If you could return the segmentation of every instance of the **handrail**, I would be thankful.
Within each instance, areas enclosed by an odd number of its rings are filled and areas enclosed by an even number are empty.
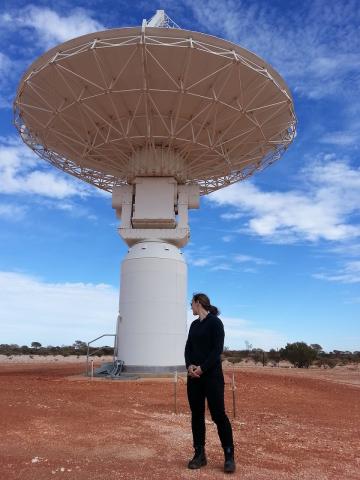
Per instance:
[[[117,334],[104,334],[92,340],[87,343],[87,351],[86,370],[86,376],[89,376],[89,357],[93,355],[103,348],[102,347],[98,348],[98,349],[91,353],[89,353],[90,345],[91,344],[100,339],[107,336],[111,336],[115,337],[114,344],[113,363],[115,362],[115,353]]]

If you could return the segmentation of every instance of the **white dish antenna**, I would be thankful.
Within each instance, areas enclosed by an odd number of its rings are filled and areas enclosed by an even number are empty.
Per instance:
[[[148,22],[144,19],[142,27],[113,29],[82,36],[59,45],[43,55],[31,65],[21,80],[14,103],[15,123],[24,142],[42,158],[63,171],[112,193],[113,207],[121,221],[119,233],[131,248],[122,265],[118,336],[118,357],[123,360],[128,369],[179,369],[183,363],[183,349],[186,336],[186,265],[178,248],[187,244],[189,238],[188,209],[199,207],[199,194],[207,194],[248,177],[279,159],[295,137],[296,121],[292,98],[286,83],[272,67],[256,55],[230,42],[204,34],[180,29],[161,9]]]

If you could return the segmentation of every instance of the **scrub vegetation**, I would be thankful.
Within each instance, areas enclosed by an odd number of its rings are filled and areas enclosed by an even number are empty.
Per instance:
[[[87,343],[77,339],[72,345],[68,345],[54,346],[50,345],[46,346],[42,346],[40,342],[34,341],[32,342],[30,347],[26,345],[20,346],[16,344],[0,344],[0,355],[12,356],[19,355],[30,355],[34,356],[37,355],[41,356],[58,355],[66,356],[75,355],[87,355]],[[89,354],[99,356],[97,357],[112,355],[113,353],[113,347],[109,346],[101,346],[89,347]]]
[[[319,344],[314,344],[308,345],[304,342],[299,342],[289,343],[284,347],[277,350],[273,349],[266,351],[259,348],[253,348],[249,342],[246,342],[247,349],[241,350],[231,350],[225,347],[222,360],[226,360],[233,364],[242,362],[259,364],[271,366],[281,366],[281,362],[286,361],[298,368],[307,368],[314,366],[325,368],[333,368],[337,366],[343,366],[351,364],[360,364],[360,351],[346,351],[334,350],[326,353]],[[57,355],[67,356],[74,355],[78,356],[87,354],[87,343],[77,339],[72,345],[50,346],[42,346],[40,342],[33,341],[30,346],[26,345],[20,346],[16,344],[0,344],[0,355],[5,355],[9,357],[20,355],[42,356]],[[113,355],[113,347],[109,346],[102,346],[100,347],[89,347],[89,353],[99,357]]]
[[[244,350],[233,350],[225,349],[222,357],[232,363],[247,362],[259,363],[264,365],[279,366],[280,362],[287,361],[291,363],[294,367],[301,368],[308,368],[313,365],[318,367],[329,368],[333,368],[336,366],[342,366],[355,363],[360,364],[360,351],[353,351],[355,352],[335,350],[326,353],[319,344],[314,344],[308,345],[304,342],[296,342],[294,343],[288,343],[285,347],[278,350],[272,349],[268,352],[258,348],[254,348],[249,344],[246,346],[251,347]]]

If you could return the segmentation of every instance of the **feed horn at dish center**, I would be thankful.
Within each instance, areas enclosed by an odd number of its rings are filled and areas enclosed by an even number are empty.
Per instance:
[[[25,73],[20,83],[14,104],[15,124],[24,142],[50,164],[101,189],[112,192],[112,204],[120,220],[119,234],[130,248],[122,263],[119,314],[117,328],[117,359],[124,361],[126,371],[169,371],[183,367],[183,353],[187,330],[186,321],[187,267],[180,250],[189,240],[188,209],[199,207],[199,197],[247,178],[278,160],[294,139],[296,122],[292,98],[288,88],[281,76],[261,58],[239,46],[211,35],[181,29],[160,9],[149,22],[144,20],[141,27],[121,28],[97,32],[76,38],[55,47],[36,60]]]

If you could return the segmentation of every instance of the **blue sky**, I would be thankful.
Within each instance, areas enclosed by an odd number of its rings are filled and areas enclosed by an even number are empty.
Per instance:
[[[201,210],[190,211],[191,241],[184,250],[189,264],[189,299],[193,291],[205,291],[220,308],[226,328],[226,346],[243,350],[246,341],[259,348],[278,348],[293,340],[321,344],[325,350],[360,350],[360,169],[359,152],[360,130],[360,6],[358,1],[217,1],[90,1],[27,2],[0,0],[0,343],[72,344],[76,339],[86,340],[114,331],[117,313],[120,262],[127,250],[116,230],[116,220],[109,195],[58,171],[37,157],[20,141],[12,124],[12,103],[20,77],[32,61],[52,46],[79,35],[105,28],[140,25],[143,18],[149,19],[157,8],[164,8],[170,17],[183,28],[217,35],[251,50],[273,65],[287,82],[293,95],[298,122],[297,138],[280,161],[247,181],[216,192],[201,201]]]

